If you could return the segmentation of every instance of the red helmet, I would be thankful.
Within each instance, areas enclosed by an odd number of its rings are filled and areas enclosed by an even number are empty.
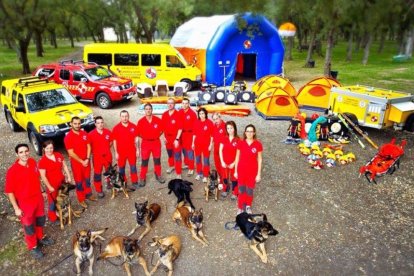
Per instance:
[[[315,120],[320,116],[318,114],[314,113],[311,115],[311,119],[314,120]]]

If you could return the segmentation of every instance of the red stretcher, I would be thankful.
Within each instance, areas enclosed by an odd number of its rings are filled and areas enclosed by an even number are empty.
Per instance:
[[[364,174],[369,183],[376,183],[375,177],[380,176],[386,174],[393,174],[399,167],[400,162],[400,158],[404,153],[404,148],[406,144],[406,140],[402,140],[400,145],[395,144],[396,139],[394,137],[390,143],[382,145],[379,150],[377,154],[364,166],[360,167],[360,176]]]

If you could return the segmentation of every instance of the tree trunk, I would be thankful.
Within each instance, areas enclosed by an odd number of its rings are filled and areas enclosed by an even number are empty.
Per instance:
[[[39,57],[43,57],[44,50],[43,49],[42,35],[40,31],[36,30],[34,32],[35,38],[36,52],[36,56]]]
[[[334,30],[333,28],[329,30],[327,38],[327,45],[325,58],[324,71],[324,75],[329,77],[330,75],[331,77],[331,71],[332,55],[334,39]]]
[[[7,45],[8,49],[13,49],[12,43],[13,45],[14,41],[11,40],[6,38],[5,40]]]
[[[50,42],[51,44],[55,49],[58,48],[57,42],[56,33],[54,29],[53,29],[51,30],[50,31]]]
[[[28,56],[28,48],[30,41],[30,36],[32,35],[29,35],[29,38],[19,40],[19,54],[21,59],[22,65],[22,74],[29,74],[31,73]]]
[[[288,40],[287,50],[285,54],[285,60],[290,60],[288,61],[292,60],[292,53],[293,41],[294,37],[292,36],[291,36],[287,38]]]
[[[386,35],[386,31],[384,30],[382,30],[380,36],[378,51],[376,51],[380,54],[382,53],[384,48]]]
[[[346,61],[348,61],[348,62],[352,60],[353,46],[353,27],[349,33],[348,42],[347,50]]]
[[[316,32],[312,31],[310,40],[307,54],[307,58],[306,58],[304,67],[305,67],[309,68],[314,67],[314,63],[312,59],[313,50],[314,48],[314,44],[316,37]]]
[[[356,41],[356,46],[355,44],[356,48],[355,46],[355,52],[359,52],[360,46],[361,48],[362,41],[362,37],[359,35],[358,34]]]
[[[365,44],[363,57],[362,62],[363,65],[367,65],[368,60],[369,56],[369,52],[372,41],[372,34],[369,32],[367,32],[366,35],[366,42]]]
[[[405,55],[412,57],[413,48],[414,44],[414,27],[412,27],[411,30],[408,31],[408,35],[406,43],[405,51]]]

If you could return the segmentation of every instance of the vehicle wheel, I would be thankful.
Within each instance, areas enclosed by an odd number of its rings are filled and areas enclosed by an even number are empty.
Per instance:
[[[193,87],[191,80],[187,79],[184,79],[180,81],[184,82],[188,84],[188,90],[186,91],[191,91],[191,90]]]
[[[407,119],[405,124],[404,126],[404,130],[411,131],[409,132],[414,132],[414,114],[411,114]]]
[[[357,126],[359,126],[359,123],[357,118],[354,114],[350,113],[343,113]]]
[[[99,107],[103,109],[107,109],[112,107],[112,103],[111,100],[107,94],[103,93],[99,93],[96,98],[96,102]]]
[[[15,121],[12,117],[12,116],[8,110],[6,111],[5,112],[6,119],[12,131],[16,132],[17,131],[21,128],[20,127]]]
[[[29,131],[29,139],[36,153],[40,156],[42,155],[42,150],[41,141],[36,133],[32,131]]]

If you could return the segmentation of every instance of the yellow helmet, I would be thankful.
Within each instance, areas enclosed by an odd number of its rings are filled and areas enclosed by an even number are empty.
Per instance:
[[[325,156],[326,156],[332,153],[332,150],[330,148],[326,147],[325,148],[324,147],[322,151]]]
[[[311,147],[312,150],[320,150],[319,146],[316,144],[312,144]]]
[[[306,147],[304,147],[303,149],[302,147],[301,153],[304,155],[309,155],[310,153],[310,149]]]
[[[305,120],[307,116],[306,113],[302,112],[300,115],[301,115]]]
[[[303,143],[299,143],[298,146],[299,149],[306,147],[304,143],[302,142]]]
[[[350,152],[351,153],[346,154],[346,155],[348,162],[352,162],[356,160],[356,158],[354,154]]]
[[[343,156],[343,151],[341,150],[336,150],[334,153],[337,158]]]
[[[313,150],[313,154],[319,157],[320,158],[322,158],[323,154],[321,150],[317,149],[318,150]]]
[[[336,158],[334,154],[333,153],[329,153],[326,157],[326,159],[331,159],[336,160]]]
[[[339,158],[339,162],[342,164],[346,164],[348,161],[347,157],[348,156],[344,155]]]

